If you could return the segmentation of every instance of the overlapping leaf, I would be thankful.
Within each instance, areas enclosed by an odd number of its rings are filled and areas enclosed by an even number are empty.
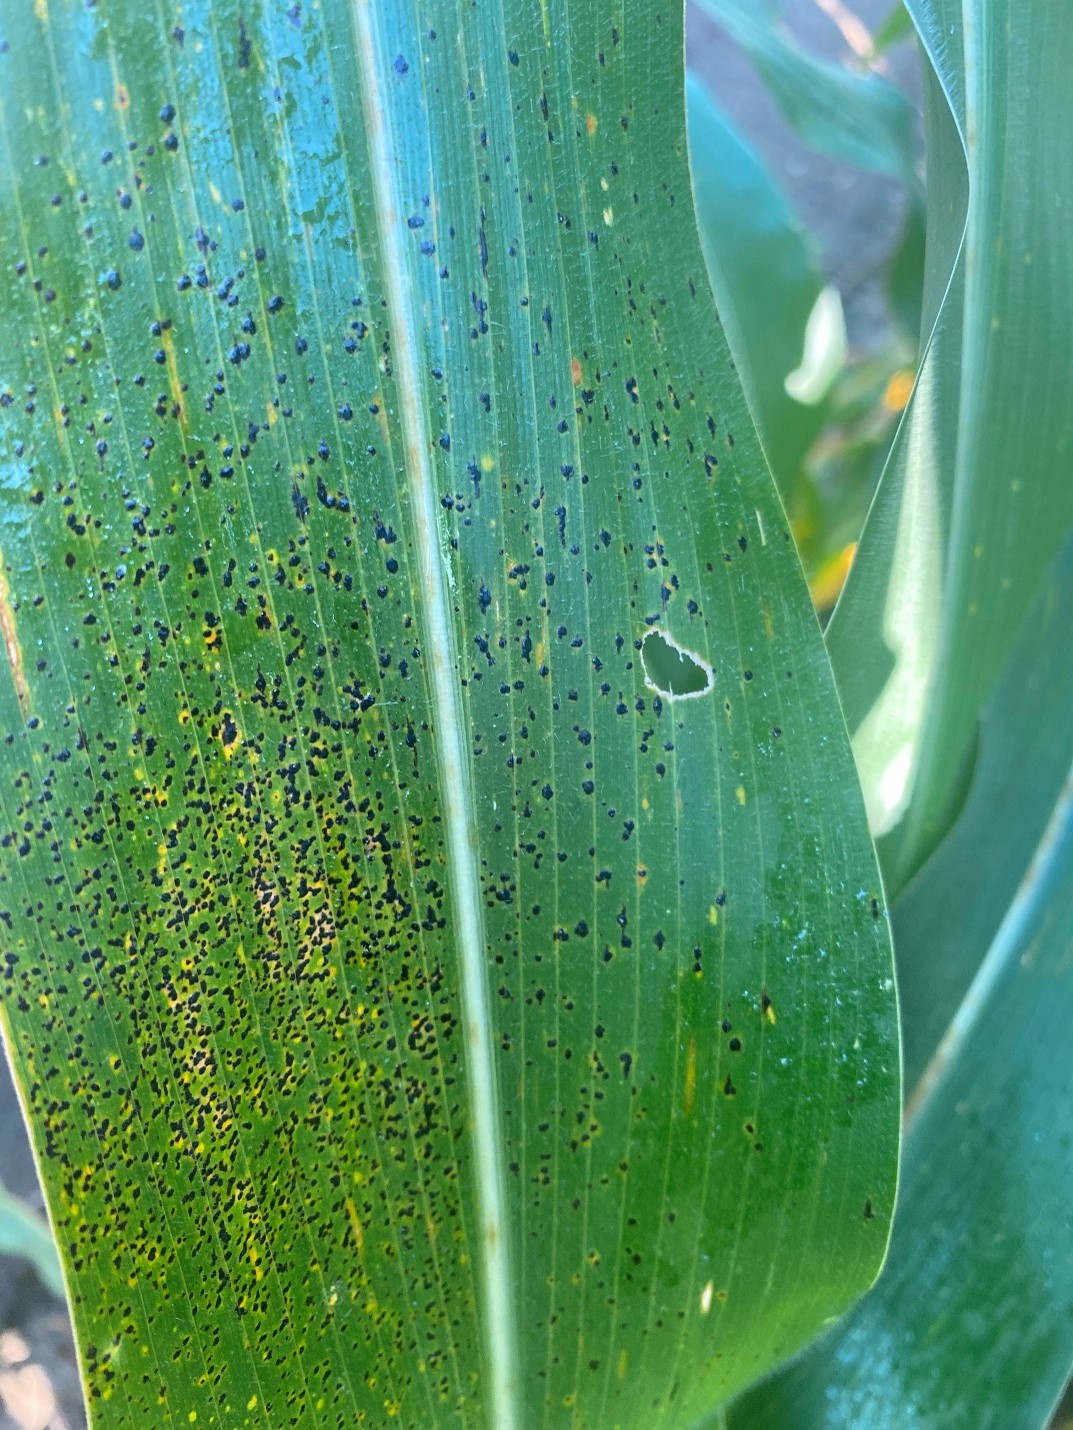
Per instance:
[[[825,413],[821,401],[805,405],[788,394],[785,380],[802,364],[808,322],[824,288],[817,261],[778,184],[694,74],[687,77],[688,116],[694,196],[703,248],[722,323],[755,421],[784,502],[788,502],[808,448],[818,433]]]
[[[935,847],[955,816],[971,767],[977,722],[1044,572],[1060,548],[1073,518],[1073,487],[1068,480],[1073,402],[1073,367],[1059,356],[1067,351],[1073,271],[1065,209],[1073,199],[1073,156],[1062,143],[1043,143],[1040,136],[1067,133],[1072,118],[1068,77],[1073,41],[1064,6],[969,5],[939,1],[911,5],[936,76],[925,85],[929,114],[929,280],[924,331],[932,333],[919,384],[828,638],[876,833],[887,837],[880,846],[889,890],[895,894]],[[960,181],[969,133],[967,187]]]
[[[1043,1426],[1063,1388],[1073,1359],[1073,1237],[1067,1193],[1073,1171],[1073,1064],[1068,1033],[1073,1010],[1070,949],[1073,944],[1073,804],[1069,772],[1072,747],[1069,663],[1062,660],[1073,618],[1073,545],[1068,545],[1038,595],[983,720],[976,778],[965,809],[952,834],[895,906],[911,1093],[899,1204],[889,1258],[877,1287],[843,1324],[793,1367],[741,1402],[729,1417],[733,1430],[811,1427],[912,1427]]]
[[[898,1212],[889,1260],[876,1289],[854,1314],[800,1362],[736,1406],[734,1426],[1039,1426],[1046,1422],[1073,1360],[1073,1239],[1067,1208],[1072,1163],[1069,947],[1073,896],[1070,878],[1070,697],[1068,633],[1073,615],[1073,552],[1061,460],[1068,344],[1052,331],[1049,351],[1035,328],[1043,302],[1064,300],[1031,270],[1069,262],[1069,244],[1048,211],[1068,180],[1067,156],[1041,144],[1035,119],[1057,127],[1069,97],[1039,45],[1067,43],[1059,6],[1033,11],[1033,36],[1007,21],[1005,7],[974,9],[967,40],[955,6],[918,8],[918,23],[950,104],[929,81],[929,280],[925,308],[935,325],[918,386],[829,637],[876,823],[893,831],[884,849],[896,885],[924,860],[893,903],[909,1089],[907,1138]],[[970,150],[968,234],[961,248],[958,148],[953,115],[974,114],[981,142]],[[1035,591],[1014,641],[1013,614]],[[892,796],[908,799],[909,815],[900,825]],[[977,92],[983,56],[993,86]],[[1030,473],[1035,490],[1022,502],[1022,480]],[[870,711],[867,691],[883,693]]]

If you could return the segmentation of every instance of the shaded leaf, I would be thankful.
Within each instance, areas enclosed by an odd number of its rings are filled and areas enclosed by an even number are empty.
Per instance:
[[[914,1089],[954,1017],[989,945],[994,940],[1052,817],[1055,803],[1073,756],[1073,670],[1065,657],[1073,615],[1073,554],[1068,547],[1036,597],[1000,682],[982,715],[970,787],[962,814],[937,850],[894,905],[892,915],[899,954],[899,987],[907,1088]]]
[[[906,339],[916,349],[921,339],[921,320],[926,264],[927,207],[923,190],[918,183],[908,187],[906,212],[897,244],[888,261],[886,273],[886,293],[890,310]]]
[[[0,1184],[0,1255],[21,1257],[29,1261],[34,1267],[46,1288],[56,1296],[64,1296],[64,1284],[55,1243],[47,1222],[28,1205],[25,1200],[12,1194]]]
[[[800,47],[780,24],[771,3],[757,5],[754,0],[697,0],[700,5],[744,50],[778,103],[788,122],[807,146],[829,157],[895,178],[915,182],[916,148],[913,109],[896,86],[874,74],[859,74],[843,66],[816,58]]]
[[[1006,23],[1009,5],[973,7],[976,54],[967,97],[960,6],[941,3],[912,6],[938,79],[925,82],[929,130],[929,248],[924,327],[930,338],[918,385],[828,640],[870,807],[890,893],[896,894],[947,830],[963,798],[979,716],[1044,572],[1073,521],[1073,487],[1066,478],[1073,419],[1073,363],[1067,362],[1073,259],[1063,214],[1073,197],[1073,156],[1062,146],[1040,145],[1037,135],[1063,132],[1070,121],[1069,65],[1073,62],[1073,37],[1060,4],[1036,7],[1029,23]],[[971,103],[978,141],[970,149],[966,207],[962,209],[965,117]]]
[[[704,254],[721,321],[769,461],[785,501],[790,505],[806,451],[822,427],[823,404],[804,405],[787,393],[786,380],[802,361],[807,323],[823,289],[823,281],[807,241],[774,177],[736,130],[695,75],[687,75],[688,118],[694,197]]]
[[[875,52],[879,55],[894,45],[915,35],[912,18],[903,0],[897,0],[887,17],[876,31],[873,37]]]

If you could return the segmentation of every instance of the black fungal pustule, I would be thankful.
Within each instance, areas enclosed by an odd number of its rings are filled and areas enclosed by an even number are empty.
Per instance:
[[[498,1092],[494,1150],[503,1184],[520,1394],[547,1423],[688,1423],[737,1387],[760,1286],[778,1261],[787,1343],[810,1330],[823,1271],[801,1228],[816,1215],[863,1286],[883,1249],[886,1163],[846,1174],[850,1093],[880,1148],[892,1025],[838,988],[878,987],[888,945],[876,903],[817,899],[785,871],[831,858],[833,889],[878,887],[837,716],[817,745],[825,666],[803,588],[772,565],[780,515],[711,313],[668,96],[680,86],[680,21],[644,6],[626,34],[594,6],[550,0],[549,32],[505,33],[497,7],[434,4],[419,26],[406,7],[208,7],[196,0],[177,23],[152,7],[13,10],[0,81],[10,183],[0,201],[4,332],[0,433],[13,478],[4,484],[0,616],[0,993],[62,1243],[93,1408],[117,1423],[330,1426],[490,1423],[482,1205],[468,1028],[482,1026]],[[660,631],[673,631],[719,686],[702,701],[646,681],[645,650]],[[463,1004],[459,909],[467,894],[482,918],[483,1018]],[[733,1240],[759,1203],[784,1209],[769,1237]],[[475,887],[461,890],[449,818],[475,850]],[[457,719],[465,770],[444,767],[445,728]],[[443,574],[443,609],[429,610],[429,564]],[[433,675],[444,656],[454,682],[446,706]],[[701,1265],[727,1276],[707,1300]]]

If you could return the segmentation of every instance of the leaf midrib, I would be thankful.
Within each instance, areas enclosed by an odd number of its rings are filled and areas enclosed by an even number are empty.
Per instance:
[[[378,234],[407,481],[411,494],[426,653],[428,662],[456,944],[460,967],[471,1136],[476,1162],[483,1298],[482,1332],[489,1373],[488,1420],[500,1430],[516,1427],[516,1352],[505,1214],[505,1194],[490,1010],[484,963],[485,937],[475,850],[477,829],[466,745],[464,708],[455,655],[455,640],[437,517],[437,504],[414,321],[415,306],[403,238],[403,221],[395,181],[396,167],[386,120],[387,100],[380,81],[386,62],[369,0],[350,0],[360,65],[359,81],[371,177],[370,193]]]

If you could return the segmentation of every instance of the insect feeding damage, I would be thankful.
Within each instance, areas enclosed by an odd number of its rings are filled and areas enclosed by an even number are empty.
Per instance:
[[[644,637],[640,648],[646,686],[669,701],[694,698],[708,694],[714,687],[714,675],[711,665],[700,656],[684,647],[666,631],[653,630]]]

